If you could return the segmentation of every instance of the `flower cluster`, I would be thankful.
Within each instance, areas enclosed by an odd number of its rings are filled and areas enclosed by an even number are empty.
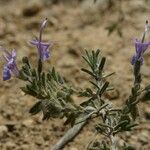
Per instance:
[[[3,80],[6,81],[4,80],[9,80],[11,77],[12,72],[15,76],[17,76],[19,75],[19,73],[16,63],[16,50],[12,50],[11,54],[10,52],[9,52],[5,49],[3,49],[4,53],[4,56],[3,54],[5,61],[6,59],[6,63],[3,68]]]
[[[3,68],[3,80],[6,81],[4,80],[9,80],[11,78],[11,74],[14,74],[17,78],[19,75],[19,71],[16,64],[16,50],[12,50],[12,52],[11,53],[7,51],[7,50],[3,48],[2,51],[4,52],[4,56],[3,54],[5,61],[6,59],[6,63]],[[48,59],[50,55],[49,54],[49,49],[52,45],[52,43],[51,42],[47,43],[42,41],[42,36],[43,30],[46,26],[48,21],[46,18],[42,23],[40,27],[40,30],[39,39],[35,39],[29,42],[32,44],[36,46],[38,50],[39,59],[43,60],[47,60]]]

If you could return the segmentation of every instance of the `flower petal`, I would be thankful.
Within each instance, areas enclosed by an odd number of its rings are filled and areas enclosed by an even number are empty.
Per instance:
[[[43,60],[47,60],[49,57],[49,51],[45,50],[47,51],[42,51],[42,58]]]
[[[16,59],[16,50],[14,48],[11,53],[12,58]]]
[[[9,80],[11,77],[11,73],[6,64],[3,69],[3,81]]]

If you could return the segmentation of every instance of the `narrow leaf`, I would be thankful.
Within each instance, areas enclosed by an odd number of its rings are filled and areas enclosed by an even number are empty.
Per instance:
[[[42,60],[40,58],[38,61],[38,74],[40,75],[42,71]]]
[[[31,68],[31,66],[29,62],[28,57],[23,57],[22,60],[23,63],[28,65],[29,68]]]
[[[86,69],[83,68],[81,69],[82,71],[87,73],[95,78],[97,77],[90,71]]]
[[[102,71],[104,67],[106,60],[105,56],[104,58],[103,56],[99,66],[99,71]]]
[[[107,88],[109,84],[110,83],[106,81],[101,89],[99,94],[102,95],[105,91]]]
[[[32,113],[30,114],[34,115],[40,112],[42,109],[41,101],[38,102],[34,105],[33,106],[30,110],[29,113]]]
[[[96,52],[96,55],[97,59],[100,52],[100,50],[98,48]]]
[[[88,81],[93,85],[98,89],[99,89],[99,86],[95,83],[92,81]]]

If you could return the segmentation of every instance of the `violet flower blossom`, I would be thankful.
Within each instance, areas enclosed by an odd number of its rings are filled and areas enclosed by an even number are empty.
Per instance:
[[[142,40],[140,40],[136,39],[135,42],[135,46],[136,54],[132,57],[131,64],[134,65],[137,61],[141,61],[141,64],[143,64],[144,58],[143,60],[143,55],[144,53],[148,48],[150,44],[150,42],[144,42],[145,38],[145,36],[150,27],[149,25],[148,27],[148,21],[146,21],[145,28],[145,30],[143,34]]]
[[[13,75],[17,76],[19,75],[19,71],[16,64],[16,50],[12,50],[11,54],[10,52],[9,52],[5,49],[3,49],[3,50],[5,54],[3,55],[6,61],[6,63],[3,68],[3,80],[5,81],[10,79],[11,78],[11,74],[15,74]]]
[[[40,59],[45,60],[47,60],[48,59],[50,54],[49,55],[49,50],[48,50],[50,46],[51,48],[52,44],[53,43],[48,43],[42,42],[42,33],[44,28],[46,27],[47,23],[48,20],[46,18],[42,23],[40,29],[39,39],[35,39],[29,42],[32,44],[36,46],[38,50],[38,52]]]

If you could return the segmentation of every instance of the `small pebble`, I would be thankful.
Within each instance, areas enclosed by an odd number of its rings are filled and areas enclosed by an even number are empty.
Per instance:
[[[107,96],[105,97],[111,100],[114,100],[118,98],[119,98],[119,91],[114,89],[115,90],[113,90],[106,92],[105,96]]]
[[[2,137],[6,135],[8,131],[8,129],[5,125],[1,125],[0,128],[0,137]]]
[[[38,0],[37,1],[35,0],[33,1],[29,1],[29,3],[27,3],[27,4],[24,8],[22,14],[24,14],[22,15],[26,17],[30,17],[34,16],[39,13],[42,8],[42,5],[40,1]]]
[[[6,145],[7,148],[5,149],[10,150],[15,149],[15,143],[10,141],[9,140],[6,144]]]
[[[27,127],[29,127],[33,125],[34,121],[31,119],[27,119],[23,121],[22,124]]]
[[[73,147],[69,150],[79,150],[77,148]]]

